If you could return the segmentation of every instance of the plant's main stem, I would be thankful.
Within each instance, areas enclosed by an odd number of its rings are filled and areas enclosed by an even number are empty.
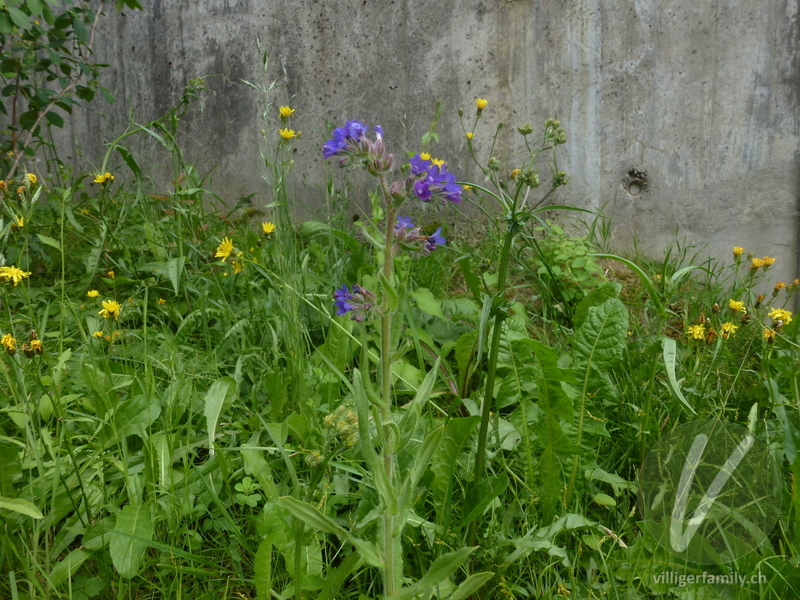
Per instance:
[[[483,476],[485,461],[485,453],[489,422],[491,415],[493,404],[492,400],[500,340],[502,333],[502,323],[506,316],[501,308],[495,307],[496,311],[494,321],[488,364],[486,383],[481,410],[481,418],[473,479],[472,484],[473,488],[479,484]],[[496,298],[503,302],[505,294],[508,263],[513,239],[516,233],[515,217],[513,213],[505,235],[504,243],[501,251]],[[469,528],[467,543],[468,547],[476,544],[476,521],[472,521]]]
[[[390,422],[392,402],[391,391],[392,348],[391,339],[393,313],[389,298],[389,292],[386,288],[383,292],[381,315],[381,400],[379,412],[380,421],[378,425],[383,441],[381,452],[382,465],[390,491],[394,485],[394,439],[383,427]],[[382,524],[382,551],[384,563],[384,593],[387,598],[396,594],[400,589],[402,578],[402,564],[399,551],[399,535],[395,535],[395,521],[397,517],[385,502]],[[392,205],[387,182],[384,175],[380,175],[381,188],[386,208],[384,225],[385,231],[384,259],[382,272],[387,286],[393,286],[393,268],[394,225],[398,210]]]

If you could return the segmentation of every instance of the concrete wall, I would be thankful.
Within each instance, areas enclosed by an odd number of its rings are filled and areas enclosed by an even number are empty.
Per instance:
[[[227,199],[257,191],[256,202],[267,202],[258,167],[261,97],[240,82],[277,79],[285,86],[275,91],[275,106],[289,101],[298,111],[293,125],[304,133],[297,145],[296,166],[309,186],[297,190],[306,203],[319,203],[323,170],[320,149],[329,124],[337,125],[352,117],[383,126],[393,148],[411,151],[430,124],[437,99],[442,101],[438,155],[446,158],[454,172],[467,172],[464,139],[456,113],[461,106],[471,115],[477,95],[490,101],[474,140],[484,150],[498,120],[506,122],[498,156],[513,157],[520,144],[514,127],[529,121],[535,125],[552,115],[563,121],[569,141],[559,154],[559,166],[573,178],[558,200],[613,213],[615,244],[623,248],[637,238],[641,248],[658,252],[677,231],[727,260],[734,244],[760,255],[777,256],[776,276],[789,281],[798,275],[800,85],[800,18],[796,0],[705,2],[681,0],[452,0],[440,3],[412,0],[143,0],[145,11],[110,15],[101,25],[97,57],[113,64],[104,83],[120,97],[107,122],[93,115],[72,120],[79,146],[89,155],[122,127],[131,106],[141,122],[165,112],[192,76],[210,75],[204,109],[184,118],[183,135],[190,156],[216,164],[213,189]],[[647,189],[636,197],[625,192],[626,178],[633,170],[646,174]],[[263,77],[256,38],[270,54],[270,77]],[[509,171],[516,165],[510,160],[502,168]]]

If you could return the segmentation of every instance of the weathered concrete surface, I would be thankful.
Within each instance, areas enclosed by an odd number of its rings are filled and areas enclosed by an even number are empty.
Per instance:
[[[442,101],[439,155],[447,158],[453,171],[465,172],[464,139],[456,113],[461,106],[472,115],[474,97],[486,97],[490,103],[474,139],[485,151],[496,120],[505,121],[498,157],[521,156],[515,126],[556,115],[565,125],[569,141],[559,154],[559,164],[572,178],[558,200],[605,211],[613,216],[615,245],[624,249],[637,239],[641,249],[658,252],[677,232],[728,261],[734,243],[756,254],[776,256],[775,275],[788,281],[797,276],[800,179],[800,17],[796,0],[756,3],[744,0],[719,3],[666,0],[544,2],[531,0],[453,0],[443,3],[408,0],[144,0],[145,12],[109,16],[97,46],[98,59],[113,63],[106,83],[120,98],[108,122],[93,116],[73,120],[77,143],[89,155],[121,129],[130,105],[141,123],[166,111],[192,76],[209,75],[204,110],[185,117],[182,135],[190,157],[216,164],[213,189],[227,200],[256,191],[255,202],[267,202],[259,172],[257,142],[261,127],[259,96],[240,81],[264,81],[256,38],[270,54],[270,76],[286,86],[275,91],[274,106],[289,101],[298,111],[292,126],[304,133],[297,145],[296,164],[309,186],[297,189],[304,202],[320,204],[323,167],[319,149],[330,126],[351,118],[382,124],[394,148],[411,151],[429,126],[437,99]],[[633,169],[646,174],[647,190],[633,198],[622,189],[626,176]],[[510,159],[502,165],[508,172],[517,165]]]

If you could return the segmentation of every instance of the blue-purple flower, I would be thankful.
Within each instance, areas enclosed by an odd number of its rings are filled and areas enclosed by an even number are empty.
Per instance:
[[[416,154],[410,161],[411,172],[415,179],[411,186],[413,193],[422,201],[427,203],[439,198],[445,202],[449,201],[457,204],[461,202],[461,187],[457,184],[455,175],[448,171],[446,163],[430,160],[427,155]]]
[[[358,120],[350,120],[342,127],[334,129],[332,136],[323,146],[323,158],[330,158],[338,155],[340,167],[351,168],[361,165],[365,166],[370,173],[377,175],[390,169],[393,162],[393,155],[386,153],[383,141],[383,129],[379,126],[374,126],[375,137],[374,141],[367,138],[368,126]]]
[[[393,252],[397,252],[401,246],[411,252],[426,255],[430,254],[438,246],[445,245],[446,241],[441,235],[441,226],[430,236],[422,235],[420,227],[415,226],[410,217],[399,216],[394,227],[394,236],[397,243],[393,248]]]
[[[360,322],[366,318],[375,306],[375,295],[359,285],[354,284],[351,292],[346,284],[334,292],[334,306],[337,310],[337,316],[342,316],[351,312],[350,319]]]

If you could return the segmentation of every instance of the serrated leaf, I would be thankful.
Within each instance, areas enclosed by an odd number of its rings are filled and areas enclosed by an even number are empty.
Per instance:
[[[204,399],[204,414],[206,421],[209,440],[210,453],[215,455],[214,441],[217,425],[221,414],[223,410],[232,400],[236,392],[236,384],[234,379],[230,377],[223,377],[214,382],[209,389]]]
[[[139,571],[144,554],[153,536],[154,530],[154,524],[150,516],[149,506],[145,504],[127,504],[117,516],[114,530],[110,531],[109,550],[113,564],[120,576],[127,579],[133,578]]]
[[[43,519],[44,517],[35,504],[27,500],[19,498],[14,498],[0,497],[0,509],[8,510],[31,517],[35,519]]]
[[[56,248],[61,253],[61,245],[54,238],[41,234],[37,234],[37,236],[42,243],[49,246]]]
[[[272,542],[266,538],[260,543],[255,556],[254,565],[254,583],[257,595],[257,600],[270,600],[271,596],[272,578]]]
[[[459,458],[474,429],[480,421],[480,416],[472,416],[451,419],[444,427],[442,435],[432,459],[431,470],[434,474],[434,481],[430,484],[435,506],[440,506],[449,498],[452,487],[452,482]]]

